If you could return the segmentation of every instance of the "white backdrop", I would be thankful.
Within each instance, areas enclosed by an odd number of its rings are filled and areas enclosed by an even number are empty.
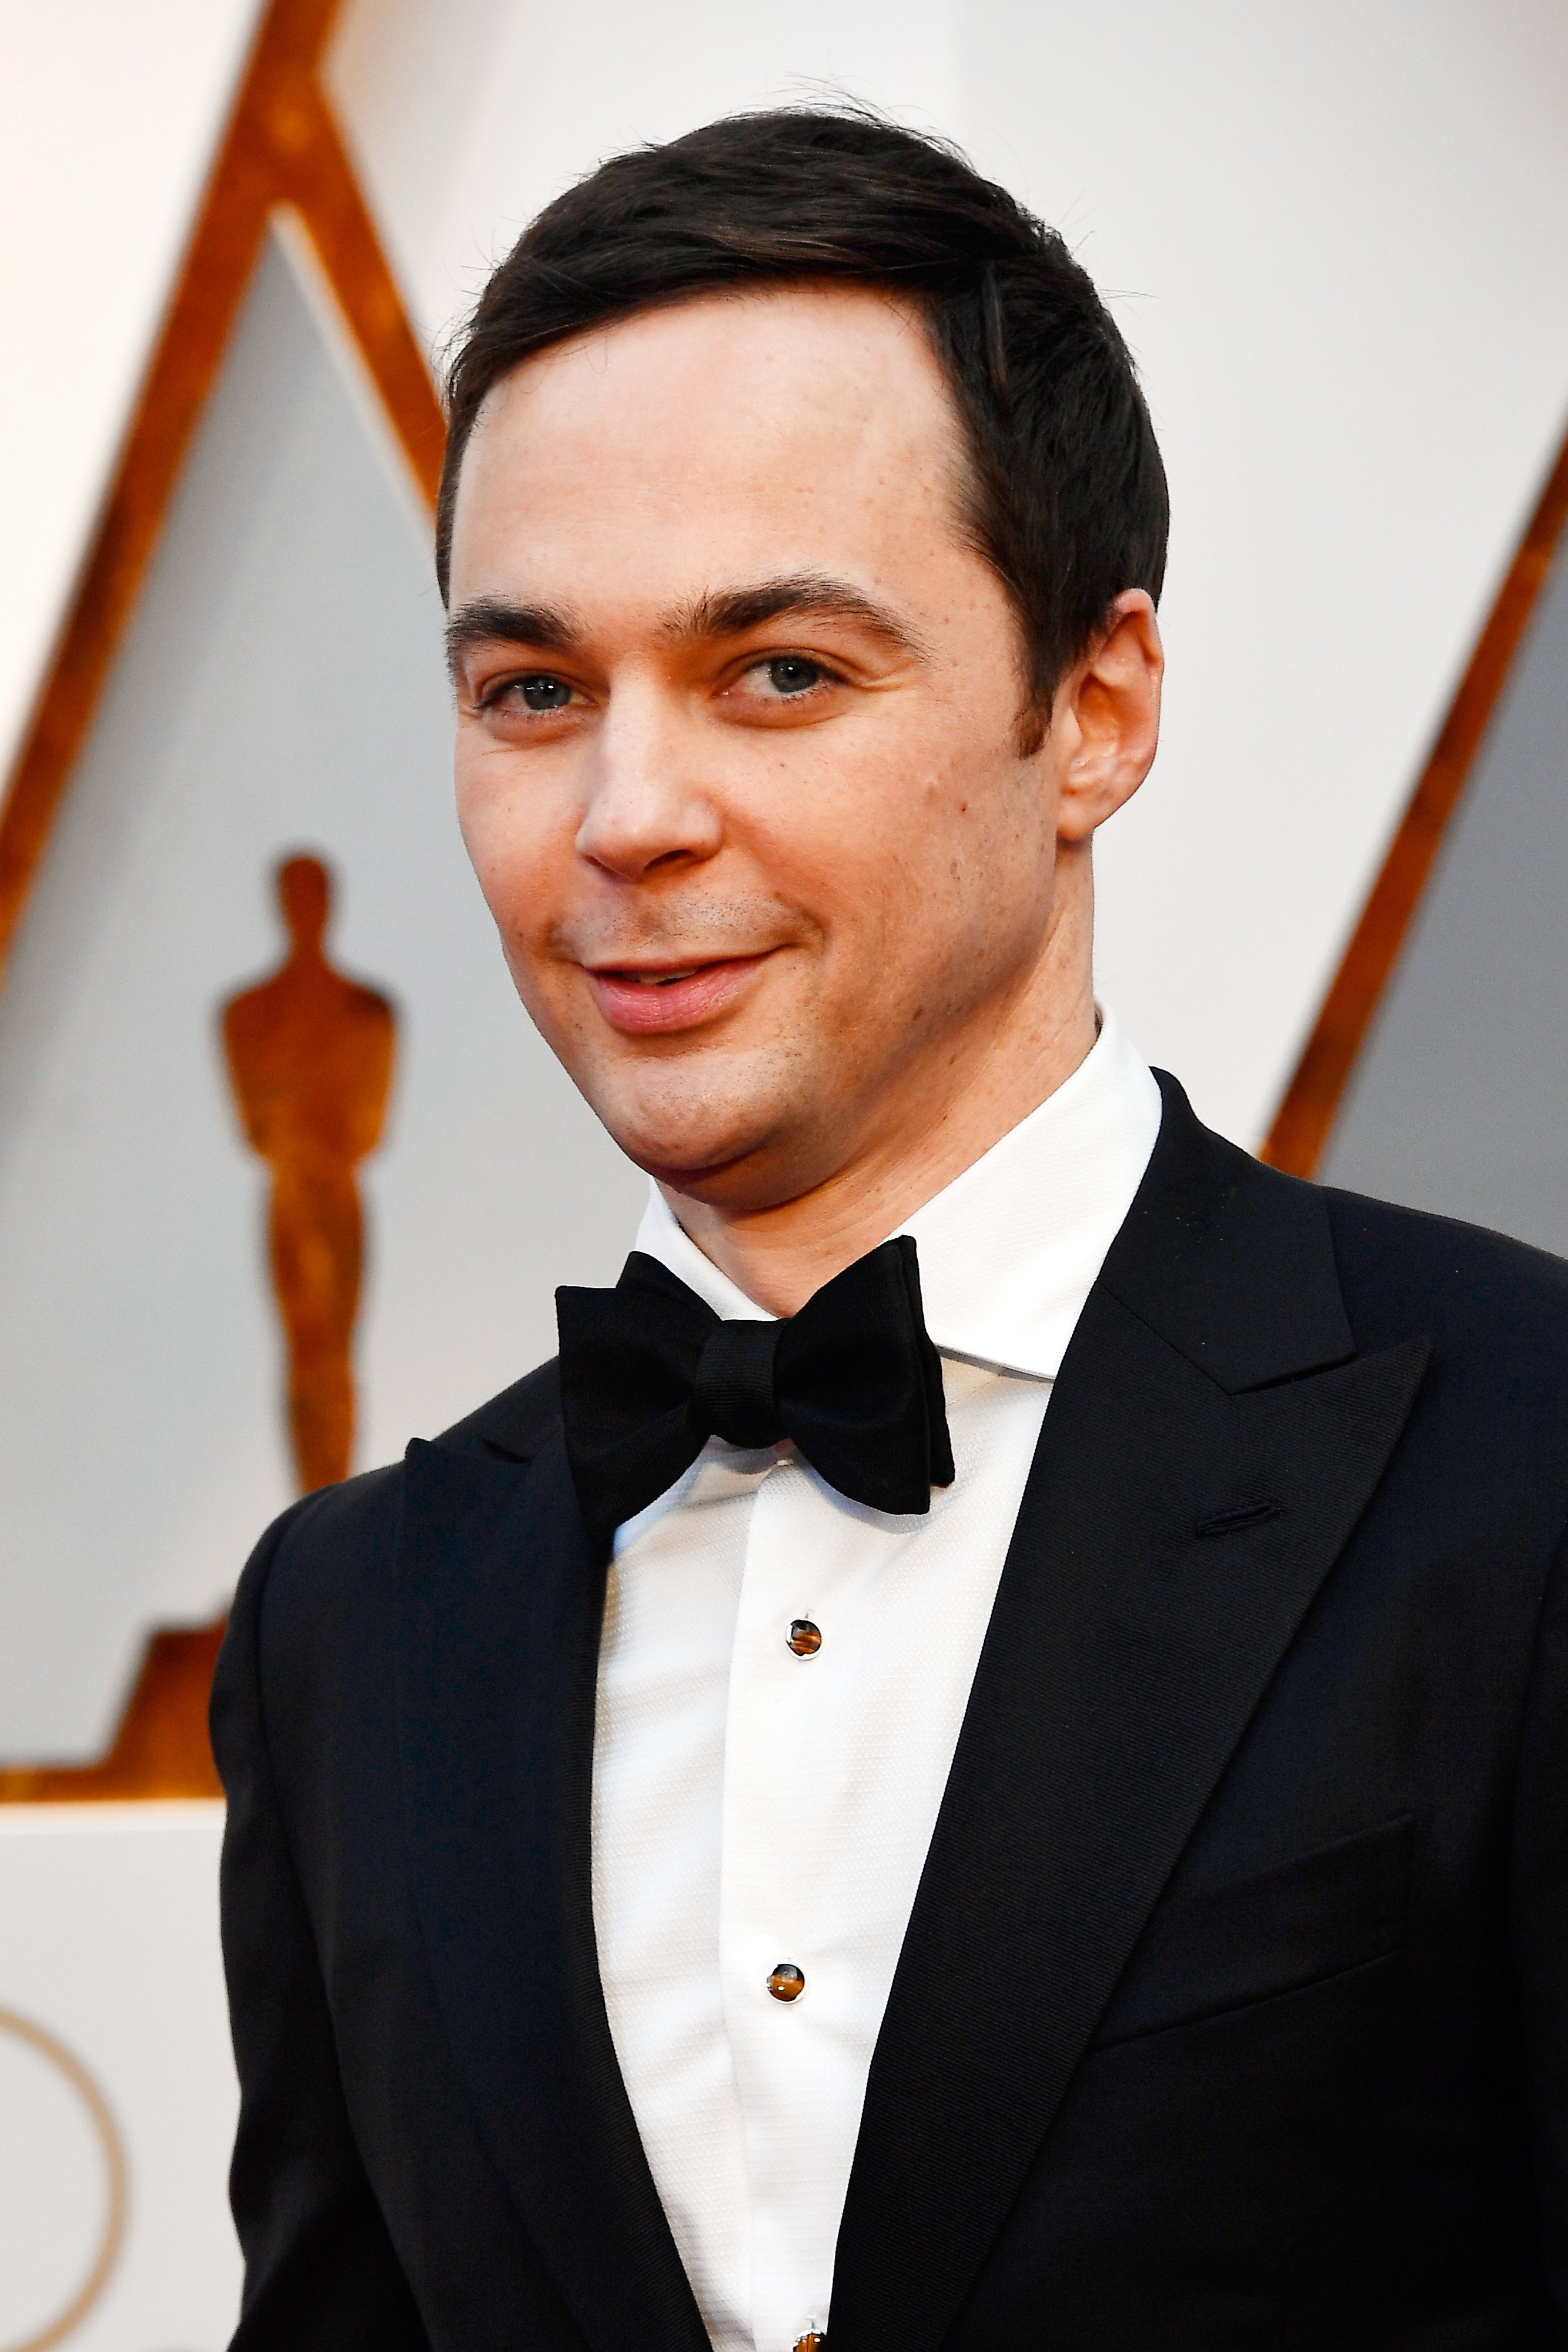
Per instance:
[[[0,1807],[0,2011],[47,2035],[86,2072],[102,2101],[126,2167],[125,2231],[101,2295],[64,2342],[68,2352],[222,2352],[237,2316],[240,2262],[224,2192],[237,2104],[219,1962],[216,1873],[223,1810],[217,1803]],[[74,2297],[103,2242],[110,2204],[105,2153],[80,2094],[55,2057],[0,2021],[0,2345],[35,2340]]]
[[[127,420],[256,10],[248,0],[0,0],[0,771],[7,766],[44,666]]]

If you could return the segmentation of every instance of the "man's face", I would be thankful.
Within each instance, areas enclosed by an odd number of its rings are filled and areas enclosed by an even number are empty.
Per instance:
[[[453,537],[452,587],[459,820],[519,992],[544,1035],[619,1144],[676,1191],[739,1211],[796,1198],[946,1111],[962,1066],[978,1055],[1044,953],[1052,917],[1058,782],[1054,733],[1028,750],[1020,635],[1005,591],[962,531],[963,450],[953,404],[919,320],[874,290],[807,288],[686,300],[549,351],[516,370],[486,400],[464,461]]]

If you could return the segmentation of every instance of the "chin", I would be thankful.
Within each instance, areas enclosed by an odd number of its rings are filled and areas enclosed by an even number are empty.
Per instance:
[[[779,1157],[782,1133],[791,1126],[787,1106],[750,1091],[715,1088],[712,1071],[682,1083],[666,1064],[655,1084],[612,1076],[582,1088],[597,1116],[622,1151],[654,1180],[702,1201],[724,1202],[750,1192],[767,1163]]]
[[[620,1129],[605,1122],[621,1150],[656,1181],[696,1199],[719,1203],[749,1190],[747,1172],[755,1169],[760,1147],[748,1132],[726,1128],[669,1130],[661,1125]]]

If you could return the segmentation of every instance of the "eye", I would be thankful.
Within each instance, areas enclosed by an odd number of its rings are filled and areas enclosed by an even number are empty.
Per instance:
[[[800,697],[823,683],[828,675],[819,664],[804,656],[779,656],[757,662],[744,675],[749,692],[763,699],[786,699]]]
[[[547,715],[567,709],[575,699],[575,690],[567,681],[548,673],[537,673],[507,678],[482,699],[482,709],[497,709],[519,703],[531,714]]]

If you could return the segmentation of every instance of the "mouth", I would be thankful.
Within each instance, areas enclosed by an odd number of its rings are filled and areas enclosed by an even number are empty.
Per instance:
[[[610,1025],[625,1034],[667,1033],[695,1027],[728,1010],[745,991],[755,972],[773,950],[757,954],[683,963],[597,968],[584,967],[600,1012]]]

